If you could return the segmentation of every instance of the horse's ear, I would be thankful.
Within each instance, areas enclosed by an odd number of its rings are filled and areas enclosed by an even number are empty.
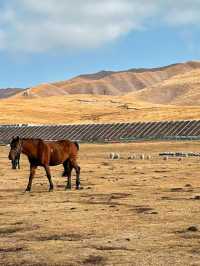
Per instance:
[[[18,142],[20,138],[19,137],[18,135],[16,138],[16,139]]]

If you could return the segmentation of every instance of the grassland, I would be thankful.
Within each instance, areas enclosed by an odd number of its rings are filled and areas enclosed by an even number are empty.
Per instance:
[[[62,171],[61,167],[52,168],[53,179],[55,186],[54,192],[49,193],[47,182],[43,169],[39,169],[34,180],[31,193],[24,193],[27,181],[29,170],[27,159],[22,156],[21,170],[12,170],[7,158],[8,147],[0,147],[0,252],[0,265],[36,265],[135,265],[139,266],[152,265],[200,265],[200,259],[200,229],[199,225],[200,217],[199,209],[200,181],[199,177],[200,161],[198,157],[180,160],[176,158],[165,161],[157,156],[160,151],[199,151],[200,146],[199,142],[147,142],[145,143],[94,145],[81,144],[79,160],[82,169],[81,178],[83,189],[77,192],[74,188],[70,191],[64,191],[65,179],[60,176]],[[151,155],[151,160],[128,160],[127,158],[130,153]],[[113,151],[120,152],[122,159],[112,161],[107,159],[108,154]]]
[[[146,103],[134,100],[131,96],[126,95],[121,97],[115,96],[101,96],[81,95],[69,96],[54,96],[45,98],[23,99],[6,99],[0,101],[0,124],[32,123],[36,124],[40,124],[44,123],[49,124],[83,123],[122,122],[145,121],[172,120],[176,120],[199,119],[200,115],[200,106],[184,106],[162,105]]]

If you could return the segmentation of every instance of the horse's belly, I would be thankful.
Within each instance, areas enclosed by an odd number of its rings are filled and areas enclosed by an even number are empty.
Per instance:
[[[58,148],[54,147],[52,147],[51,150],[50,158],[49,163],[50,166],[55,166],[60,164],[64,164],[62,163],[66,160],[65,156],[66,157],[63,152],[62,150],[58,150]]]
[[[54,162],[56,163],[53,162],[48,165],[50,166],[56,166],[62,164],[62,162],[56,162],[58,163]]]
[[[62,158],[57,154],[52,154],[52,157],[51,155],[49,164],[50,166],[54,166],[62,164],[64,162],[63,158]]]

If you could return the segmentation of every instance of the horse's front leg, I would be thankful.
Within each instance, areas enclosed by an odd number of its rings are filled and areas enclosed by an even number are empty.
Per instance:
[[[54,188],[53,183],[51,179],[51,176],[50,169],[48,165],[46,165],[44,166],[46,173],[47,177],[49,181],[49,191],[53,191],[53,186]]]
[[[33,165],[30,165],[30,172],[29,181],[27,187],[25,191],[31,191],[32,183],[33,177],[34,179],[35,172],[37,167]]]
[[[16,160],[12,160],[12,169],[16,169]]]

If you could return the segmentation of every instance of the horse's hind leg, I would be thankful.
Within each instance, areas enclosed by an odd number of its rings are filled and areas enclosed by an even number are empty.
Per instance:
[[[72,166],[69,160],[67,160],[63,163],[64,169],[63,177],[64,176],[65,176],[69,179],[67,179],[67,184],[65,188],[66,189],[71,189],[71,178]]]
[[[67,177],[68,175],[68,171],[70,170],[68,170],[70,163],[69,159],[66,160],[66,162],[65,160],[63,164],[64,170],[62,174],[63,177]]]
[[[77,165],[75,168],[76,172],[76,189],[80,189],[80,166]]]
[[[49,188],[49,191],[53,191],[53,183],[51,179],[51,175],[49,166],[47,165],[44,166],[46,173],[47,177],[49,181],[49,186],[50,184]]]
[[[76,173],[76,189],[80,189],[80,168],[78,164],[74,161],[71,161],[72,167],[75,169]]]
[[[36,168],[38,167],[31,165],[30,166],[30,172],[29,181],[27,186],[26,191],[31,191],[32,183],[32,181],[34,177]]]

